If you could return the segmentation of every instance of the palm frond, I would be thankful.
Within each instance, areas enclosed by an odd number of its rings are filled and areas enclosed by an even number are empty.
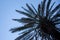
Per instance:
[[[51,11],[55,3],[55,1],[51,6],[49,10],[50,11]]]
[[[18,13],[25,15],[31,18],[34,18],[29,14],[27,13],[22,11],[16,10]]]
[[[56,11],[58,12],[50,19],[52,20],[57,18],[60,17],[59,14],[60,16],[60,10]]]
[[[24,10],[30,14],[31,12],[25,8],[23,7],[22,7]]]
[[[32,8],[27,4],[26,5],[31,12],[31,14],[32,14],[36,15]]]
[[[22,35],[16,38],[15,40],[19,40],[31,32],[33,29],[30,30]]]
[[[38,11],[37,15],[39,16],[40,15],[41,7],[39,3],[38,7]]]
[[[52,22],[56,22],[60,21],[60,19],[57,19]]]
[[[21,27],[15,28],[13,28],[9,31],[12,31],[12,33],[23,30],[29,28],[33,27],[34,26],[34,22],[30,22],[32,23],[29,23]]]
[[[42,5],[42,17],[44,14],[45,6],[46,0],[43,0]]]
[[[35,13],[37,13],[35,17],[39,19],[43,18],[40,16],[42,16],[41,13],[41,7],[39,3],[38,7],[38,11]]]
[[[38,6],[38,11],[37,16],[40,20],[42,18],[41,15],[42,17],[41,11],[42,13],[42,9],[40,3]]]
[[[56,14],[52,19],[51,17],[51,20],[55,19],[59,17],[60,17],[60,14]]]
[[[51,1],[52,0],[48,0],[46,10],[46,19],[48,16],[49,12],[49,8]]]
[[[36,35],[36,34],[31,35],[30,33],[34,30],[38,28],[32,28],[28,30],[23,32],[23,35],[21,35],[14,40],[21,40],[22,38],[25,40],[26,37],[27,40],[26,36],[28,36],[28,34],[31,38],[27,38],[29,39],[28,40],[30,39]],[[24,38],[23,38],[23,37],[24,37]]]
[[[51,6],[49,10],[47,11],[46,18],[47,16],[50,20],[49,16],[49,12],[50,13],[55,3],[55,1]]]
[[[33,22],[36,20],[29,18],[22,18],[20,19],[14,19],[12,20],[16,21],[24,23],[28,23]]]
[[[29,40],[33,40],[35,38],[33,37]]]
[[[38,13],[34,6],[31,4],[31,5],[35,11],[37,13]]]
[[[32,33],[34,32],[30,33],[29,34],[25,36],[23,40],[27,40],[25,39],[30,40],[31,38],[32,37],[35,35],[36,35],[36,33]]]
[[[55,25],[56,25],[60,24],[60,22],[56,22]]]
[[[30,38],[29,40],[33,40],[33,38],[34,38],[36,34],[33,34]]]
[[[49,5],[50,7],[51,0],[48,0],[47,6],[47,10],[49,10]]]
[[[31,5],[33,8],[36,14],[34,19],[38,18],[36,17],[41,17],[37,10],[35,8],[32,4]],[[39,14],[39,16],[37,15]]]
[[[56,6],[50,13],[49,18],[53,15],[51,14],[54,14],[59,8],[60,10],[60,4]]]

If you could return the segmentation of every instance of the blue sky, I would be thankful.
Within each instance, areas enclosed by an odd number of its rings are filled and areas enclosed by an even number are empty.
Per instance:
[[[19,23],[12,20],[14,18],[19,18],[24,17],[22,14],[22,16],[15,11],[16,9],[21,10],[23,9],[21,8],[22,6],[27,7],[25,5],[26,3],[31,4],[33,4],[36,8],[37,6],[41,1],[42,0],[0,0],[0,40],[14,40],[18,35],[18,33],[11,33],[9,30],[14,27],[20,26],[23,25]],[[53,0],[52,2],[56,1],[56,2],[55,6],[60,3],[60,0]]]

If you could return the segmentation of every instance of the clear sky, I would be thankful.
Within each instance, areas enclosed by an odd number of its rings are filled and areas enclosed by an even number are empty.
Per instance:
[[[18,35],[18,33],[11,33],[9,30],[14,27],[16,27],[21,25],[23,25],[19,23],[12,20],[14,18],[20,18],[24,16],[22,16],[15,11],[16,9],[21,10],[23,9],[21,8],[22,6],[26,7],[25,3],[26,5],[26,3],[31,4],[33,4],[36,8],[37,6],[41,1],[42,0],[0,0],[0,40],[14,40]],[[60,0],[52,0],[52,2],[56,1],[56,2],[55,6],[60,3]]]

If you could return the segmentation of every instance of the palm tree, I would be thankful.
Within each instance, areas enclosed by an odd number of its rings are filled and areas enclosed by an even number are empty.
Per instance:
[[[59,18],[60,17],[60,4],[59,4],[55,8],[52,7],[54,6],[55,2],[52,5],[50,5],[51,4],[51,0],[48,0],[48,1],[46,0],[41,1],[41,4],[38,5],[38,9],[36,10],[35,7],[31,4],[32,7],[29,6],[27,3],[26,5],[28,9],[25,8],[24,7],[22,7],[27,12],[16,10],[18,13],[22,14],[28,17],[25,17],[20,19],[13,19],[14,21],[17,21],[21,23],[25,23],[25,25],[24,26],[18,27],[17,28],[13,28],[10,31],[12,31],[12,33],[15,33],[15,32],[20,31],[21,33],[20,33],[20,36],[15,39],[15,40],[39,40],[39,39],[44,40],[45,39],[45,40],[60,40],[60,32],[59,32],[60,30],[58,30],[58,28],[56,27],[56,25],[60,24],[60,18]],[[46,1],[47,1],[47,2]],[[55,14],[55,15],[54,15]],[[22,31],[22,32],[21,31]]]

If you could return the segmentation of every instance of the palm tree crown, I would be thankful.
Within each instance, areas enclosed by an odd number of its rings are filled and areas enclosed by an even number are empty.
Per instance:
[[[22,7],[27,12],[16,10],[18,13],[22,14],[28,17],[27,18],[21,18],[21,19],[13,19],[14,21],[17,21],[21,23],[25,23],[25,25],[21,27],[13,28],[10,31],[12,31],[12,33],[17,32],[17,31],[23,31],[23,32],[21,32],[22,35],[19,36],[19,37],[16,38],[15,40],[39,40],[39,37],[42,40],[45,39],[45,40],[60,40],[60,37],[58,37],[58,34],[60,36],[60,33],[59,30],[57,28],[56,25],[60,24],[60,18],[59,17],[60,17],[60,4],[57,5],[54,9],[52,9],[55,3],[55,2],[52,5],[49,4],[51,3],[51,0],[48,0],[48,1],[47,0],[43,0],[41,3],[41,4],[38,5],[38,8],[37,8],[38,10],[35,9],[35,7],[31,4],[32,7],[29,6],[27,3],[26,5],[28,9],[25,8],[24,7]],[[53,15],[55,13],[55,15]],[[46,3],[48,3],[46,4]],[[32,9],[32,8],[34,8]],[[46,2],[47,1],[47,2]]]

